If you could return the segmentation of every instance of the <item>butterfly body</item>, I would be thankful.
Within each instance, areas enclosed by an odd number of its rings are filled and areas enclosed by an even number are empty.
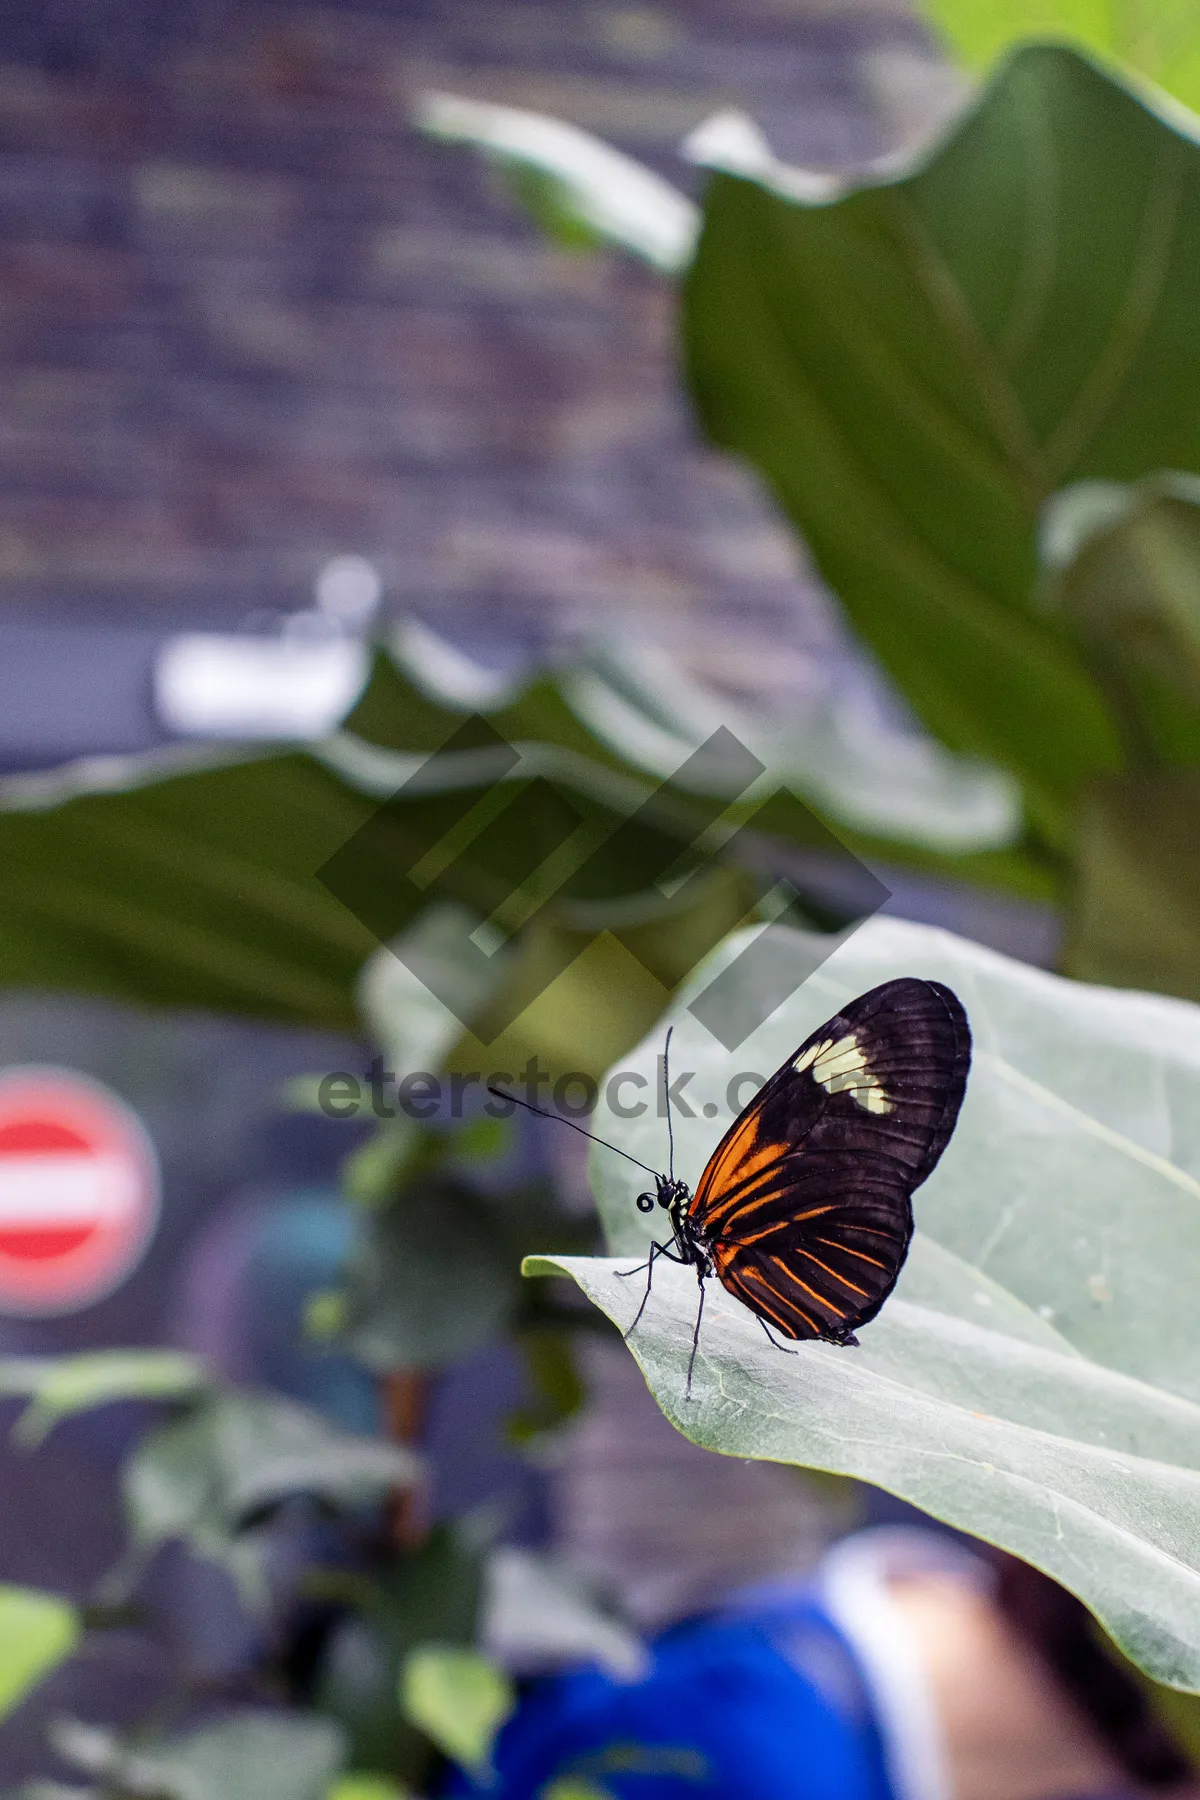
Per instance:
[[[638,1195],[639,1210],[664,1209],[671,1226],[670,1241],[650,1248],[647,1291],[630,1332],[642,1318],[657,1256],[696,1268],[701,1294],[688,1381],[695,1359],[705,1282],[713,1275],[757,1316],[770,1336],[854,1345],[856,1328],[874,1318],[895,1285],[913,1234],[912,1193],[931,1173],[954,1129],[969,1070],[971,1041],[965,1010],[951,989],[937,982],[903,978],[883,984],[850,1003],[799,1046],[739,1114],[712,1154],[694,1191],[673,1175],[656,1175],[656,1195]]]

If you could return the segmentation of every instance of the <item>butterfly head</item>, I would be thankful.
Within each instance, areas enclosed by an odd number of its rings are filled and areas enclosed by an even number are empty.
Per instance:
[[[657,1205],[669,1213],[673,1227],[677,1226],[691,1197],[687,1183],[660,1174],[656,1176],[656,1194],[644,1192],[637,1196],[636,1204],[640,1212],[648,1214],[654,1211]]]

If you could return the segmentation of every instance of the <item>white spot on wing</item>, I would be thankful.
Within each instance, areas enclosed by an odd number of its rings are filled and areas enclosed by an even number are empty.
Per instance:
[[[882,1114],[892,1110],[892,1102],[878,1078],[873,1072],[855,1036],[851,1034],[836,1041],[827,1040],[809,1048],[796,1058],[793,1066],[799,1073],[811,1067],[814,1079],[830,1093],[848,1092],[857,1104],[869,1113]]]

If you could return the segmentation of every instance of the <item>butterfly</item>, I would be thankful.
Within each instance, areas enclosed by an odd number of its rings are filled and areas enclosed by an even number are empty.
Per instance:
[[[784,1338],[857,1345],[856,1329],[875,1317],[896,1284],[914,1229],[911,1196],[935,1167],[955,1128],[970,1065],[971,1037],[965,1009],[951,989],[938,982],[903,977],[883,984],[853,1000],[808,1037],[737,1116],[702,1170],[695,1192],[674,1176],[673,1133],[668,1175],[656,1174],[656,1193],[637,1196],[639,1211],[665,1210],[671,1227],[670,1243],[652,1242],[648,1261],[621,1274],[647,1273],[646,1293],[626,1337],[636,1329],[649,1299],[655,1261],[660,1256],[695,1269],[701,1290],[687,1378],[690,1392],[708,1278],[714,1277],[753,1312],[776,1347],[772,1327]]]
[[[674,1174],[674,1142],[668,1104],[669,1173],[658,1173],[614,1145],[608,1146],[654,1175],[656,1191],[637,1195],[636,1206],[645,1214],[662,1208],[670,1226],[669,1242],[652,1241],[648,1260],[620,1273],[625,1278],[646,1271],[646,1290],[626,1338],[636,1330],[650,1297],[655,1263],[660,1257],[696,1269],[700,1293],[686,1380],[690,1394],[708,1280],[714,1277],[758,1318],[771,1342],[821,1340],[844,1346],[857,1345],[856,1329],[875,1317],[896,1284],[914,1231],[911,1195],[932,1173],[955,1128],[971,1061],[971,1035],[965,1010],[951,988],[934,981],[902,977],[882,984],[849,1003],[810,1035],[742,1109],[709,1158],[694,1192]]]

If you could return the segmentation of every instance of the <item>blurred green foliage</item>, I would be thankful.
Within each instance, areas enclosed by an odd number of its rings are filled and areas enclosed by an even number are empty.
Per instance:
[[[1151,80],[1191,108],[1200,107],[1200,20],[1192,0],[1085,0],[924,0],[924,11],[947,47],[971,68],[984,70],[1007,49],[1031,38],[1060,38]]]

